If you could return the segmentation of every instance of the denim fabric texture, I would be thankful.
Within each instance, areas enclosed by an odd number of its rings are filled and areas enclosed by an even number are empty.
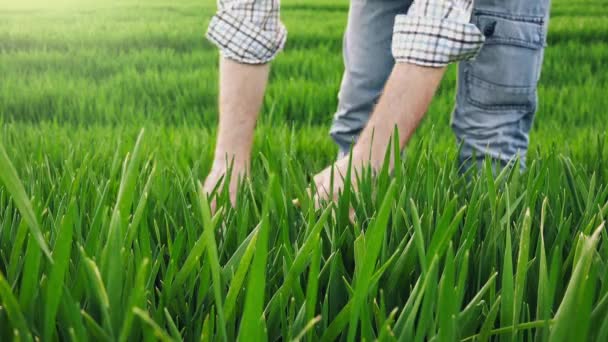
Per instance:
[[[487,155],[500,164],[506,164],[518,157],[524,168],[529,141],[529,135],[537,107],[537,87],[542,65],[549,15],[550,0],[476,0],[471,20],[485,36],[486,42],[475,60],[463,62],[459,65],[456,105],[453,112],[451,125],[458,143],[462,145],[460,156],[461,163],[466,166],[478,165]],[[406,13],[412,1],[396,0],[352,0],[350,8],[348,25],[345,33],[343,46],[345,70],[340,90],[338,107],[330,133],[340,149],[341,156],[348,152],[367,122],[395,62],[391,52],[392,27],[396,16]]]

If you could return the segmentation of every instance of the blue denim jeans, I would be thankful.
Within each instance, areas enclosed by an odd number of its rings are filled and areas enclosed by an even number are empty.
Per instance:
[[[461,163],[466,166],[477,165],[487,156],[504,165],[518,156],[524,167],[529,141],[529,134],[537,107],[537,89],[543,58],[549,14],[550,0],[476,0],[472,20],[486,37],[486,43],[475,60],[460,63],[459,68],[456,102],[451,124],[458,143],[462,145],[460,156]],[[391,53],[392,30],[395,16],[407,12],[412,0],[352,0],[343,48],[345,69],[339,95],[339,103],[330,133],[340,149],[342,155],[348,152],[367,122],[395,63]]]

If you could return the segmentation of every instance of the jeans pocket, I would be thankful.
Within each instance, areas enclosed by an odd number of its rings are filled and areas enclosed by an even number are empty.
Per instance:
[[[465,67],[465,82],[467,99],[472,105],[485,109],[516,109],[533,110],[536,105],[536,90],[541,68],[543,49],[545,43],[544,18],[533,16],[513,16],[496,13],[477,11],[475,15],[473,21],[487,38],[484,46],[475,60],[467,63]]]

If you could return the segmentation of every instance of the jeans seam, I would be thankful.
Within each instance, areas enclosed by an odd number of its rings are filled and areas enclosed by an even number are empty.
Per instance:
[[[492,105],[484,103],[473,98],[471,94],[473,85],[472,78],[476,79],[477,82],[484,82],[492,85],[498,88],[508,88],[512,89],[517,88],[521,88],[521,95],[525,95],[527,96],[534,95],[536,91],[536,87],[532,86],[528,87],[518,87],[494,84],[481,79],[473,75],[469,66],[465,72],[466,96],[467,100],[470,104],[485,110],[499,111],[510,110],[521,110],[532,111],[535,106],[534,100],[529,102],[530,103],[516,105],[514,104],[508,104],[500,105],[496,104]]]
[[[526,48],[533,50],[537,50],[545,46],[543,43],[538,43],[530,42],[525,40],[509,38],[492,38],[485,41],[485,45],[508,45]]]
[[[482,10],[474,10],[474,16],[484,15],[487,16],[492,16],[504,19],[524,22],[537,24],[541,25],[541,26],[545,24],[545,17],[538,15],[539,16],[531,15],[520,15],[508,14],[494,11]]]
[[[494,14],[489,14],[490,12],[485,13],[476,13],[476,14],[473,20],[474,24],[480,28],[481,22],[479,17],[495,17],[500,19],[513,21],[517,23],[534,24],[538,26],[533,29],[538,36],[538,42],[507,37],[486,37],[486,41],[483,45],[492,45],[507,44],[532,49],[540,49],[545,46],[546,36],[544,29],[544,23],[529,21],[514,16]]]

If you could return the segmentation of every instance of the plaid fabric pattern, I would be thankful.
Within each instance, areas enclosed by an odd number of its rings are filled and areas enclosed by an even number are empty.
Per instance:
[[[207,33],[207,38],[218,47],[224,57],[246,64],[264,64],[273,59],[283,47],[287,36],[287,32],[279,17],[280,7],[280,0],[219,0],[218,4],[219,8],[218,12],[211,20]]]
[[[440,67],[456,61],[474,58],[483,45],[484,37],[478,29],[470,21],[473,0],[415,0],[407,14],[396,16],[392,49],[396,62],[407,62],[425,66]],[[219,10],[212,19],[206,37],[220,49],[224,57],[246,64],[263,64],[269,62],[283,49],[287,36],[286,29],[280,21],[280,0],[218,0]]]
[[[456,61],[473,59],[482,47],[485,38],[476,26],[470,23],[473,0],[418,0],[413,3],[407,15],[400,15],[396,17],[394,29],[392,48],[393,56],[397,62],[403,62],[432,67],[442,67]]]

